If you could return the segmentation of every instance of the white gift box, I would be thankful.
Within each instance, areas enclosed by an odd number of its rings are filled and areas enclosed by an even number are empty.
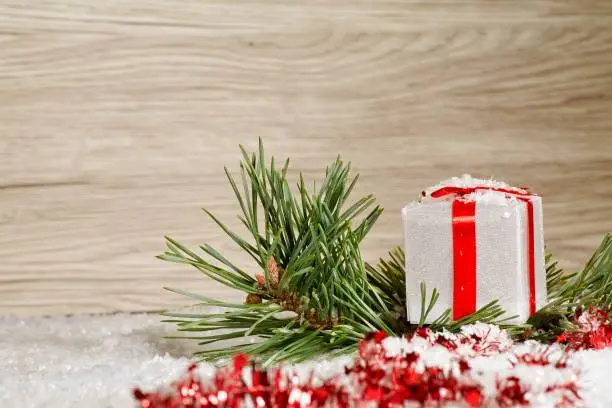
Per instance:
[[[518,316],[508,322],[523,324],[534,311],[546,304],[546,283],[544,253],[542,201],[540,197],[521,188],[513,187],[503,182],[475,179],[465,175],[441,183],[424,191],[420,200],[405,206],[402,210],[405,242],[407,304],[409,321],[415,323],[419,321],[421,313],[421,281],[426,283],[428,301],[434,287],[439,291],[439,298],[424,322],[431,323],[447,309],[452,308],[451,317],[455,320],[478,309],[493,300],[497,300],[506,313],[505,317]]]

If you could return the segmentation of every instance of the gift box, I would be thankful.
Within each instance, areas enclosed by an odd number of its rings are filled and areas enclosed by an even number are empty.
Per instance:
[[[505,317],[516,315],[509,323],[521,323],[546,303],[546,283],[544,253],[542,201],[540,197],[524,188],[514,187],[499,181],[476,179],[464,174],[461,178],[456,177],[423,191],[419,200],[406,206],[402,209],[405,243],[407,304],[409,321],[415,323],[419,321],[421,313],[421,281],[426,283],[428,303],[433,288],[439,290],[439,298],[424,322],[430,323],[451,307],[453,320],[457,320],[475,311],[493,300],[497,300],[506,313]]]

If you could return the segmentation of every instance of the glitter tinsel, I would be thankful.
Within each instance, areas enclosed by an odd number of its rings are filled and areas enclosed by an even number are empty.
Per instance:
[[[199,378],[193,365],[184,378],[152,392],[133,391],[138,406],[143,408],[258,407],[302,408],[311,407],[388,407],[421,406],[488,407],[538,406],[547,407],[584,407],[580,386],[581,368],[572,358],[576,350],[610,346],[606,312],[591,310],[576,316],[575,320],[580,330],[566,335],[563,344],[544,345],[533,340],[515,345],[506,332],[497,326],[479,323],[464,326],[459,333],[435,332],[422,328],[406,338],[388,337],[382,332],[373,334],[360,343],[356,356],[345,365],[344,372],[326,377],[313,370],[304,372],[291,365],[263,369],[243,355],[236,355],[231,366],[217,369],[212,379]],[[500,366],[499,373],[493,377],[484,373],[483,366],[490,363],[493,355]],[[599,335],[602,330],[605,341],[584,334],[595,332]]]
[[[597,350],[612,346],[612,322],[610,322],[610,316],[609,311],[598,309],[590,308],[586,311],[578,310],[572,321],[577,328],[573,330],[566,331],[557,337],[557,342],[566,345],[567,349],[574,350],[594,349]]]

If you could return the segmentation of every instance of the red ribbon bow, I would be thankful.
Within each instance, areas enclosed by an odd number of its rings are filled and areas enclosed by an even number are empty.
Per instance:
[[[476,226],[475,221],[476,205],[474,201],[462,199],[464,196],[478,191],[494,191],[504,193],[526,203],[527,212],[528,266],[529,294],[529,314],[533,315],[536,309],[535,290],[535,256],[534,215],[533,204],[529,197],[535,196],[522,187],[519,191],[509,189],[486,186],[460,187],[447,186],[434,191],[429,195],[433,198],[448,196],[455,196],[452,203],[453,262],[453,319],[457,320],[476,311]]]

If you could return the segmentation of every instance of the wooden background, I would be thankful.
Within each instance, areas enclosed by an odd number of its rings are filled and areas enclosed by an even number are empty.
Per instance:
[[[224,163],[237,168],[239,142],[254,148],[258,136],[263,136],[270,154],[293,157],[294,168],[313,178],[339,152],[363,174],[358,193],[374,192],[387,211],[364,246],[367,259],[374,259],[401,241],[399,208],[431,183],[465,172],[531,186],[545,197],[546,242],[568,268],[579,267],[612,224],[612,1],[598,0],[452,0],[219,1],[205,0],[0,0],[0,314],[43,314],[154,309],[185,304],[185,299],[162,292],[161,286],[174,286],[225,298],[237,298],[189,269],[153,259],[163,248],[164,233],[191,244],[208,242],[246,262],[199,209],[205,205],[234,226],[237,208],[223,174]]]

